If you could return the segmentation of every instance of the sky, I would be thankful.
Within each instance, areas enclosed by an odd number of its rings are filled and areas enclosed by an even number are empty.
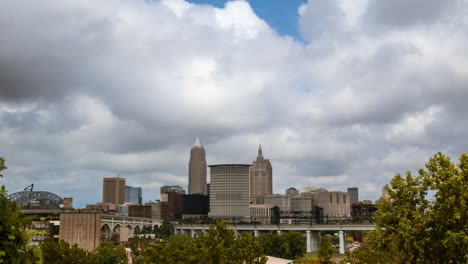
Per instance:
[[[436,152],[441,151],[456,160],[461,153],[468,151],[468,107],[465,102],[468,97],[468,0],[384,0],[380,1],[354,0],[267,1],[137,0],[68,1],[50,0],[33,1],[3,0],[0,5],[0,155],[6,159],[8,169],[1,180],[11,194],[33,183],[35,190],[49,191],[65,197],[73,197],[75,208],[102,200],[102,179],[105,175],[126,177],[127,185],[143,187],[143,202],[158,199],[161,185],[180,185],[187,188],[190,147],[199,136],[206,150],[207,164],[232,163],[251,163],[256,157],[258,145],[262,145],[264,157],[270,159],[273,167],[273,191],[281,194],[288,188],[310,186],[342,191],[355,186],[359,188],[360,199],[378,200],[382,188],[397,173],[416,172]]]

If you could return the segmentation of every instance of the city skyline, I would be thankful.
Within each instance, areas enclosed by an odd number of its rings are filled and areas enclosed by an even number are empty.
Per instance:
[[[441,151],[455,159],[468,149],[466,115],[468,52],[465,14],[468,10],[468,1],[356,1],[351,4],[343,0],[299,1],[273,1],[267,6],[259,1],[194,0],[126,1],[113,0],[64,2],[48,0],[33,4],[7,0],[2,2],[0,10],[0,132],[0,156],[5,158],[8,168],[2,180],[10,194],[34,183],[37,190],[49,190],[63,197],[73,197],[77,207],[100,201],[102,176],[122,175],[131,186],[142,186],[143,202],[157,199],[162,185],[188,186],[187,164],[193,139],[198,136],[203,139],[208,164],[242,163],[250,164],[260,143],[274,168],[273,193],[282,193],[289,187],[301,188],[311,186],[341,191],[356,185],[361,200],[376,200],[392,176],[419,169],[434,153]]]

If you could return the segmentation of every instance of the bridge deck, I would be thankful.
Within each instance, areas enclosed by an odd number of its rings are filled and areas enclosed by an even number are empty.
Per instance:
[[[371,224],[344,224],[340,225],[326,224],[328,225],[320,224],[315,225],[228,225],[229,228],[241,231],[255,231],[253,230],[262,231],[325,231],[341,231],[339,230],[348,231],[369,231],[375,229],[375,225]],[[175,229],[190,230],[209,230],[209,225],[195,225],[175,225]]]

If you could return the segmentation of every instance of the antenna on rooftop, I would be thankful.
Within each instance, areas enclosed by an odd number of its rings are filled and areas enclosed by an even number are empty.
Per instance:
[[[32,193],[34,184],[32,184],[30,185],[25,188],[24,187],[24,191],[31,191]]]

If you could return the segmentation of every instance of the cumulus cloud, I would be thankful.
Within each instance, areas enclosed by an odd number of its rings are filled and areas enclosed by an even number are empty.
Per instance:
[[[458,4],[463,4],[463,1],[455,0],[442,1],[432,0],[421,0],[409,1],[398,0],[394,1],[381,1],[378,3],[375,1],[369,1],[369,6],[367,14],[370,20],[369,22],[380,26],[397,27],[404,27],[418,25],[432,25],[436,23],[457,11]]]
[[[274,192],[282,192],[290,185],[300,188],[307,185],[343,190],[350,186],[363,187],[362,198],[376,200],[382,187],[394,173],[417,169],[436,151],[442,150],[455,157],[468,148],[465,138],[468,127],[463,121],[468,113],[464,100],[468,95],[466,85],[468,77],[467,20],[461,11],[468,7],[467,1],[414,1],[405,9],[402,1],[355,1],[352,5],[343,0],[312,0],[298,8],[298,18],[305,43],[278,34],[256,15],[247,1],[230,1],[222,8],[192,4],[182,0],[142,1],[123,1],[117,0],[68,2],[49,0],[34,4],[8,0],[3,2],[0,12],[0,155],[5,157],[9,165],[5,180],[10,191],[17,191],[33,182],[40,188],[75,198],[81,204],[99,201],[101,178],[107,175],[125,176],[129,185],[144,187],[144,200],[158,199],[159,186],[166,184],[186,185],[189,150],[195,137],[200,136],[206,148],[208,163],[250,163],[255,157],[258,144],[262,144],[266,158],[271,158],[274,171]]]

